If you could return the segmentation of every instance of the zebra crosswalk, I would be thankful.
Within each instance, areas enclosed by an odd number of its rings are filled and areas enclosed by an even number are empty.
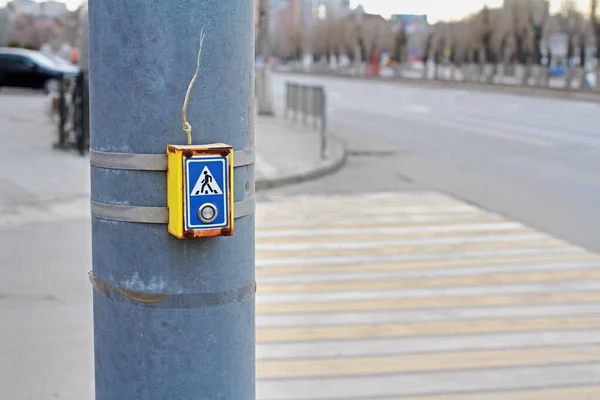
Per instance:
[[[511,220],[434,191],[418,193],[380,193],[356,196],[281,197],[257,204],[256,257],[258,291],[256,310],[257,336],[257,398],[264,399],[476,400],[600,399],[600,256]]]

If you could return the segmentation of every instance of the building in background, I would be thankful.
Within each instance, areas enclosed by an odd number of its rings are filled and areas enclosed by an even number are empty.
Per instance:
[[[8,2],[6,8],[0,11],[0,46],[9,44],[39,49],[43,47],[46,49],[50,47],[56,50],[68,45],[74,45],[76,24],[73,23],[73,13],[69,12],[65,3],[53,0],[38,2],[31,0],[13,0]]]
[[[344,18],[351,13],[350,0],[312,0],[313,10],[313,20],[320,19],[339,19]]]
[[[65,3],[51,0],[53,1],[47,1],[39,3],[40,9],[40,16],[53,19],[62,19],[66,17],[69,13]]]
[[[54,19],[61,19],[67,16],[69,13],[65,3],[53,0],[38,2],[31,0],[13,0],[7,3],[7,8],[9,8],[15,13],[21,14],[34,17],[40,17]]]
[[[397,14],[392,16],[392,21],[396,21],[395,32],[402,28],[406,39],[406,53],[408,58],[407,61],[411,64],[423,57],[422,48],[430,29],[427,20],[427,15],[421,14]]]
[[[301,13],[300,17],[301,21],[300,20],[301,25],[305,30],[310,31],[314,28],[315,24],[315,11],[314,0],[301,0],[300,9],[300,13]]]
[[[272,13],[270,15],[276,27],[283,31],[294,30],[298,30],[301,25],[301,8],[303,1],[301,0],[271,0],[271,9]]]
[[[344,18],[351,13],[350,0],[271,0],[271,19],[270,23],[272,29],[299,31],[310,31],[315,25],[318,20],[329,19],[337,19]]]
[[[14,13],[20,13],[28,15],[36,16],[40,16],[40,4],[32,0],[11,0],[7,5],[8,8],[11,8]]]

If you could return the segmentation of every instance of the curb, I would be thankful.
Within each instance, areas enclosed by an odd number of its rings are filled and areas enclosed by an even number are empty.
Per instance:
[[[337,156],[327,159],[325,163],[314,168],[312,170],[297,174],[289,175],[277,178],[256,180],[255,185],[255,190],[258,191],[275,188],[288,185],[295,184],[312,180],[326,176],[335,172],[342,168],[345,164],[347,160],[347,150],[345,144],[339,139],[332,135],[330,138],[330,142],[332,147],[336,146],[338,150],[334,153],[340,153]]]
[[[582,101],[600,103],[600,91],[596,92],[592,90],[570,90],[562,88],[551,88],[528,86],[524,87],[505,84],[493,84],[473,82],[465,82],[423,79],[419,78],[399,78],[365,77],[328,72],[315,72],[293,71],[275,70],[274,72],[293,75],[318,76],[334,78],[342,78],[375,82],[390,83],[401,85],[426,86],[435,86],[441,88],[450,88],[455,89],[459,88],[475,90],[482,92],[498,93],[545,98],[558,98],[568,100]]]

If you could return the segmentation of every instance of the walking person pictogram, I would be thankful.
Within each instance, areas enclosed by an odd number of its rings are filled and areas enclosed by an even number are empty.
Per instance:
[[[204,171],[204,176],[201,182],[202,183],[201,190],[195,194],[199,194],[201,192],[202,192],[206,194],[211,193],[217,193],[217,191],[212,188],[210,184],[213,180],[212,176],[208,174],[208,171]],[[206,186],[208,189],[208,191],[205,191]]]
[[[204,166],[200,174],[192,179],[196,179],[196,183],[190,193],[191,196],[222,195],[223,193],[217,180],[208,167],[209,166]]]

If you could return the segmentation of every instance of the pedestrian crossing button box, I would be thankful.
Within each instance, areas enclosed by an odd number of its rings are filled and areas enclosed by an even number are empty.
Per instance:
[[[233,148],[225,144],[218,143],[207,145],[167,145],[168,170],[167,174],[168,208],[169,219],[168,224],[168,232],[180,239],[221,236],[232,236],[234,231],[233,204]]]

